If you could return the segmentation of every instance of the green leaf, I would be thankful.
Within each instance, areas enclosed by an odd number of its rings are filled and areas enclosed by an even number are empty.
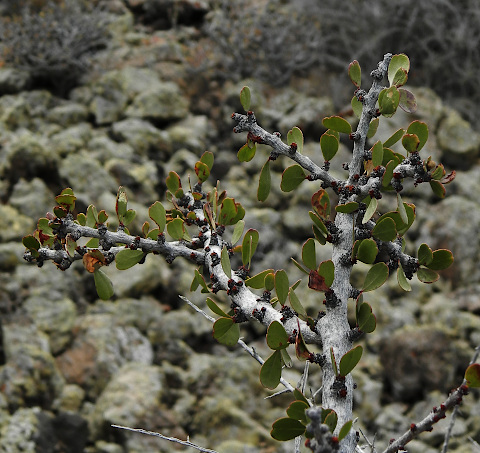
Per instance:
[[[280,350],[275,350],[273,354],[269,356],[262,366],[260,372],[260,380],[262,385],[267,388],[271,389],[275,389],[278,385],[280,383],[282,367],[282,361],[281,354]]]
[[[341,376],[347,376],[355,367],[358,363],[362,355],[363,351],[362,346],[358,345],[353,348],[343,355],[340,361],[339,370]]]
[[[410,62],[408,56],[404,54],[397,54],[393,55],[388,68],[388,78],[390,86],[393,82],[399,69],[402,69],[408,74],[410,67]]]
[[[416,152],[420,144],[420,141],[416,134],[412,134],[406,133],[402,138],[402,143],[403,147],[408,151],[406,152]]]
[[[378,129],[379,123],[379,118],[375,118],[370,122],[369,127],[367,134],[367,138],[372,138],[376,133]]]
[[[165,228],[166,222],[166,211],[164,207],[161,202],[157,201],[149,207],[149,216],[157,225],[160,232],[163,232]]]
[[[36,250],[37,252],[40,247],[40,242],[32,235],[28,235],[23,238],[22,242],[25,247],[31,250]]]
[[[220,208],[220,212],[218,222],[221,225],[232,225],[236,224],[239,220],[243,219],[245,215],[245,211],[241,204],[236,202],[233,198],[225,198],[222,203]]]
[[[292,308],[298,315],[302,316],[306,316],[307,314],[305,309],[301,303],[298,297],[294,291],[292,287],[289,292],[289,298],[290,304]]]
[[[330,202],[328,194],[325,189],[322,188],[313,194],[311,199],[311,203],[315,213],[323,220],[328,220],[330,216]]]
[[[415,218],[415,205],[407,203],[403,203],[403,205],[407,214],[408,220],[407,224],[404,223],[398,211],[390,212],[384,214],[378,219],[378,223],[385,218],[391,218],[395,223],[397,231],[400,236],[403,236],[413,223]]]
[[[465,380],[467,381],[467,385],[472,388],[479,387],[480,387],[480,364],[476,363],[469,365],[465,373]]]
[[[429,183],[431,187],[434,194],[440,198],[444,198],[446,194],[446,192],[445,188],[441,182],[435,180],[431,180]]]
[[[295,189],[305,180],[306,174],[301,166],[296,164],[285,169],[282,175],[281,186],[280,186],[282,191],[287,192],[293,191]]]
[[[348,68],[348,74],[353,84],[358,88],[360,88],[361,84],[361,68],[359,62],[355,60],[350,63],[350,64]]]
[[[401,128],[395,132],[383,143],[383,147],[385,148],[389,148],[399,140],[401,139],[405,132],[405,130]]]
[[[386,188],[390,186],[393,175],[394,170],[397,164],[396,160],[390,160],[386,165],[385,171],[383,175],[382,182],[382,187]]]
[[[377,210],[378,204],[378,200],[375,198],[371,198],[364,215],[362,220],[362,224],[366,223],[370,220]]]
[[[245,220],[239,220],[235,225],[231,240],[232,245],[235,245],[241,237],[243,233],[245,224]]]
[[[305,433],[306,427],[300,421],[287,417],[276,420],[273,424],[271,432],[270,433],[272,438],[279,441],[286,441],[291,440]]]
[[[128,209],[124,218],[124,225],[128,225],[129,224],[135,219],[136,215],[136,211],[132,209]]]
[[[404,224],[408,224],[408,217],[403,201],[402,203],[402,199],[400,193],[397,193],[397,209],[400,215],[401,219]]]
[[[335,208],[336,212],[345,213],[345,214],[349,214],[357,210],[359,206],[357,202],[352,201],[345,204],[341,204],[336,206]]]
[[[281,323],[277,321],[273,321],[269,326],[267,331],[266,340],[267,344],[270,349],[277,350],[284,349],[289,346],[288,335],[285,330],[285,329]]]
[[[103,300],[107,300],[111,298],[114,294],[113,285],[109,278],[101,269],[94,270],[94,281],[98,296]]]
[[[302,422],[307,423],[307,418],[305,412],[309,407],[308,403],[307,403],[303,401],[293,401],[287,409],[286,412],[289,418],[290,418],[301,421]]]
[[[212,152],[206,151],[201,155],[200,161],[206,164],[210,171],[212,169],[214,161],[214,155]]]
[[[428,138],[428,126],[423,122],[416,120],[411,123],[408,127],[406,133],[409,134],[413,134],[417,136],[419,140],[419,144],[417,148],[417,152],[421,150],[425,144]]]
[[[408,280],[405,275],[403,268],[402,267],[400,263],[399,266],[397,270],[397,280],[400,287],[401,288],[405,291],[411,291],[411,286]]]
[[[212,312],[222,317],[229,318],[230,316],[223,311],[209,296],[206,300],[206,303]]]
[[[97,210],[94,205],[93,206],[92,204],[88,206],[86,216],[86,226],[93,228],[95,228],[96,225],[98,220],[98,214]],[[126,210],[126,206],[125,204],[125,208]],[[123,207],[120,208],[123,209]]]
[[[295,388],[293,394],[295,398],[295,400],[300,401],[302,401],[308,404],[308,400],[307,399],[301,391],[297,388]]]
[[[271,186],[270,160],[267,160],[263,166],[259,178],[259,183],[257,193],[257,199],[263,202],[267,199],[270,192]]]
[[[354,95],[352,98],[351,103],[352,109],[355,115],[359,120],[361,116],[363,111],[363,106],[362,102],[358,100],[358,98]]]
[[[169,191],[173,194],[175,194],[179,188],[180,189],[182,186],[181,181],[179,175],[175,172],[170,170],[169,174],[166,179],[166,185]]]
[[[325,161],[330,161],[336,154],[338,150],[339,146],[339,141],[337,137],[326,132],[320,137],[320,145],[323,156]]]
[[[260,289],[264,288],[265,284],[265,279],[266,275],[272,273],[274,269],[267,269],[249,278],[245,281],[245,285],[254,289]]]
[[[317,226],[326,237],[329,234],[327,229],[325,225],[320,217],[312,211],[309,211],[309,215],[312,221],[314,222],[315,226]]]
[[[332,260],[328,260],[321,262],[318,268],[318,274],[322,277],[324,278],[324,282],[329,288],[333,284],[334,278],[334,265]]]
[[[331,129],[338,132],[343,133],[349,134],[352,132],[352,128],[349,122],[343,118],[338,116],[330,116],[332,117],[327,117],[323,119],[322,123],[327,129]]]
[[[303,262],[307,268],[311,270],[317,268],[316,262],[315,243],[314,239],[310,238],[304,243],[304,244],[302,248],[302,258]]]
[[[202,287],[201,292],[204,293],[210,293],[209,289],[207,285],[203,276],[198,269],[195,269],[194,272],[195,277],[194,278],[194,282],[196,282],[196,285],[193,290],[196,290],[197,287],[200,286]],[[193,281],[192,284],[193,286]]]
[[[397,87],[398,88],[406,84],[406,83],[408,79],[408,73],[405,69],[399,68],[396,73],[393,79],[391,84]]]
[[[242,245],[242,262],[245,267],[250,268],[251,259],[257,247],[259,239],[259,235],[258,231],[253,229],[249,229],[246,233],[243,240]]]
[[[137,264],[144,258],[145,254],[142,250],[138,250],[124,249],[117,253],[115,260],[117,269],[121,270],[125,270],[130,268]]]
[[[77,222],[82,226],[86,226],[86,215],[84,213],[80,213],[78,214],[77,215]]]
[[[236,345],[238,341],[240,333],[238,324],[234,323],[233,319],[229,317],[227,318],[221,317],[215,321],[213,328],[213,334],[214,338],[222,344],[226,345],[231,347]]]
[[[323,231],[319,229],[316,225],[312,225],[312,228],[315,238],[321,245],[325,245],[326,243],[326,237],[323,232]]]
[[[419,246],[417,253],[417,256],[419,264],[422,265],[427,265],[431,263],[433,259],[433,253],[431,249],[427,244],[423,243]]]
[[[366,292],[374,290],[378,288],[384,284],[388,277],[388,267],[384,262],[380,262],[375,264],[371,267],[367,273],[364,283],[363,290],[361,291]]]
[[[241,91],[240,94],[240,101],[245,111],[249,111],[250,110],[251,102],[251,94],[250,90],[248,86],[244,86]]]
[[[230,260],[229,253],[225,245],[222,249],[221,254],[221,262],[222,268],[224,272],[227,276],[229,278],[231,278],[231,273],[232,273]]]
[[[286,300],[288,295],[289,287],[289,283],[288,276],[285,270],[282,269],[275,272],[275,288],[277,296],[282,306],[285,305]]]
[[[372,164],[374,168],[378,166],[382,165],[384,152],[383,149],[384,149],[381,141],[377,141],[371,149],[372,155]]]
[[[256,148],[255,143],[251,148],[247,142],[246,144],[241,147],[237,154],[237,159],[238,157],[239,162],[247,162],[251,161],[254,157],[256,152]]]
[[[292,261],[299,270],[309,275],[309,271],[304,267],[297,261],[292,257],[291,258]]]
[[[357,326],[361,331],[366,333],[370,333],[374,331],[376,327],[376,318],[372,311],[371,307],[368,303],[364,302],[359,305],[357,312]]]
[[[432,270],[422,267],[420,267],[417,271],[417,277],[421,282],[426,283],[433,283],[439,279],[439,274],[436,272]]]
[[[400,96],[399,107],[407,113],[412,114],[414,114],[417,110],[417,106],[416,99],[413,93],[403,88],[399,88],[398,90],[400,94]]]
[[[381,91],[378,98],[379,106],[380,113],[385,116],[388,117],[392,116],[395,112],[399,104],[400,96],[399,92],[395,86],[391,86],[388,88],[386,88]]]
[[[433,251],[433,253],[431,262],[425,264],[428,268],[435,271],[438,270],[443,270],[448,268],[452,264],[454,260],[453,255],[451,251],[446,249],[441,249]]]
[[[116,213],[119,220],[122,224],[125,215],[127,211],[127,196],[125,188],[122,186],[120,186],[117,193],[116,202]],[[95,211],[95,221],[99,220],[98,219],[98,215]],[[88,218],[88,209],[87,211],[87,220]]]
[[[196,174],[198,178],[201,183],[205,182],[208,178],[210,174],[210,170],[207,164],[203,162],[199,161],[197,161],[194,168]]]
[[[338,438],[339,442],[345,438],[347,436],[351,429],[354,421],[350,420],[343,425],[339,432]]]
[[[183,237],[185,229],[183,220],[179,218],[176,218],[172,220],[167,224],[167,231],[170,236],[175,240],[181,240]]]
[[[370,238],[369,239],[365,239],[360,242],[357,253],[357,258],[361,261],[368,264],[373,264],[378,253],[378,248],[375,241]]]
[[[378,221],[376,225],[372,231],[372,235],[377,239],[384,241],[392,241],[396,238],[397,234],[395,222],[392,218],[387,217]]]
[[[302,154],[303,149],[304,137],[302,131],[297,127],[295,127],[287,133],[287,144],[290,145],[295,142],[297,146],[297,151]]]
[[[271,291],[274,289],[275,283],[275,275],[272,271],[265,276],[264,283],[265,288],[267,291]]]
[[[325,413],[325,417],[323,423],[326,424],[329,428],[329,430],[333,433],[336,427],[338,421],[338,417],[335,411],[330,409],[324,409]]]

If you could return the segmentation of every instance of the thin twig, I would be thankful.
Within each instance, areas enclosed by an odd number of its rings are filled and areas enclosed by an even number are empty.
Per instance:
[[[450,422],[445,435],[444,442],[441,453],[446,453],[448,449],[448,445],[450,438],[452,434],[458,411],[459,406],[455,406],[453,410]],[[471,360],[469,365],[470,365],[476,362],[480,353],[480,346],[475,347],[475,352]],[[462,384],[466,384],[468,382],[464,379]]]
[[[219,453],[214,450],[209,449],[201,447],[193,443],[188,440],[187,441],[183,441],[177,438],[172,437],[168,437],[156,432],[149,431],[142,429],[132,428],[113,424],[112,427],[126,430],[139,433],[148,435],[158,437],[165,440],[176,443],[193,448],[199,451],[206,453]]]
[[[243,340],[239,339],[237,342],[242,348],[258,362],[263,365],[265,361],[263,359],[255,350],[255,349],[247,345]],[[197,306],[192,302],[188,300],[185,296],[179,294],[179,297],[187,303],[191,307],[196,311],[201,314],[207,319],[212,322],[215,322],[215,319],[209,315],[204,311]],[[293,392],[294,388],[291,384],[282,377],[280,379],[280,383],[285,387],[288,392]],[[284,394],[284,391],[280,392]]]

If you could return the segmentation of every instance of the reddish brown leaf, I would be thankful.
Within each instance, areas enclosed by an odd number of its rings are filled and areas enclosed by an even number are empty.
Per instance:
[[[454,169],[453,171],[444,177],[440,182],[443,184],[448,184],[454,180],[456,176],[456,173]]]
[[[325,292],[325,291],[329,290],[329,288],[325,283],[325,278],[318,273],[317,270],[311,270],[309,274],[309,278],[308,287],[316,291],[321,291]]]

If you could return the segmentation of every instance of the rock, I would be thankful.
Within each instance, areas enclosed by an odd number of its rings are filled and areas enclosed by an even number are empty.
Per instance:
[[[472,129],[471,125],[461,117],[459,113],[453,110],[448,110],[448,114],[441,122],[438,127],[437,140],[440,147],[443,152],[442,159],[443,163],[457,169],[468,169],[479,155],[480,149],[480,134]]]
[[[10,407],[15,409],[28,406],[37,405],[48,409],[60,394],[64,385],[64,380],[57,367],[53,358],[50,353],[43,350],[34,345],[28,344],[24,344],[16,348],[15,354],[7,359],[6,363],[0,370],[0,384],[3,388]]]
[[[188,99],[182,95],[178,86],[173,82],[163,82],[159,87],[142,92],[135,97],[132,103],[127,109],[125,113],[127,117],[140,118],[146,118],[154,121],[169,122],[184,118],[188,115],[189,103]]]
[[[166,389],[165,378],[160,367],[135,363],[126,364],[119,369],[98,398],[95,404],[95,408],[90,420],[90,427],[93,439],[105,438],[105,434],[116,430],[110,426],[114,424],[131,427],[141,426],[150,430],[154,429],[157,423],[164,424],[160,417],[161,407],[161,399]],[[135,439],[141,444],[143,436],[124,434],[128,444],[134,445]]]
[[[197,154],[199,158],[208,147],[207,144],[207,137],[210,129],[207,117],[202,115],[190,116],[175,124],[168,128],[167,131],[174,150],[185,148]]]
[[[30,179],[34,177],[42,176],[46,178],[56,170],[58,159],[56,155],[49,148],[49,143],[41,136],[24,130],[12,139],[5,148],[7,165],[3,168],[0,167],[0,173],[3,178],[7,178],[11,183],[15,183],[21,178]]]
[[[111,159],[121,159],[131,163],[131,162],[135,161],[135,151],[132,146],[126,143],[119,143],[102,134],[94,137],[87,143],[87,149],[92,157],[103,163]]]
[[[171,153],[172,147],[168,135],[165,131],[161,131],[155,127],[149,122],[141,119],[132,118],[117,122],[112,125],[112,131],[115,139],[119,141],[123,141],[130,145],[140,156],[145,156],[149,153],[158,156],[158,159],[162,159],[162,157]]]
[[[70,127],[66,127],[57,133],[51,136],[51,146],[53,151],[59,156],[63,158],[69,155],[77,152],[84,148],[89,140],[91,139],[92,129],[89,123],[82,123]]]
[[[64,349],[71,340],[73,336],[72,330],[74,325],[77,312],[76,307],[73,301],[67,298],[59,299],[49,299],[42,297],[32,296],[24,301],[24,308],[39,330],[46,333],[49,337],[50,349],[55,356]]]
[[[380,360],[384,368],[384,379],[386,383],[385,393],[393,399],[407,402],[420,400],[428,391],[438,389],[447,392],[456,385],[459,377],[456,372],[468,361],[468,357],[463,358],[459,346],[445,331],[438,328],[411,326],[406,326],[385,339],[380,349]]]
[[[416,242],[418,247],[422,242],[428,243],[433,249],[446,248],[453,252],[454,257],[458,257],[448,269],[442,272],[442,276],[451,279],[453,286],[457,288],[480,280],[480,268],[477,264],[480,260],[480,238],[478,234],[480,230],[480,211],[478,203],[453,194],[440,203],[429,207],[428,218],[422,221],[422,226],[420,230],[420,236]]]
[[[98,161],[92,160],[86,151],[82,151],[72,155],[67,159],[63,159],[59,166],[59,174],[64,180],[67,185],[72,188],[75,194],[79,198],[85,197],[84,201],[87,206],[91,203],[95,203],[96,198],[104,191],[117,192],[118,184],[114,179],[103,167]]]
[[[13,187],[11,195],[9,199],[9,204],[17,209],[22,214],[34,219],[38,219],[45,216],[47,211],[51,210],[55,203],[54,195],[50,190],[43,180],[39,178],[35,178],[28,180],[21,178]]]
[[[56,446],[56,451],[65,451],[69,453],[84,453],[88,440],[89,432],[87,420],[77,413],[65,411],[59,411],[53,420],[53,424],[58,442]]]
[[[27,101],[24,96],[16,95],[6,95],[1,97],[0,98],[0,122],[4,123],[9,129],[14,130],[21,127],[28,128],[31,123],[29,108]]]
[[[31,80],[30,74],[28,71],[15,68],[2,67],[4,68],[0,68],[0,96],[7,94],[15,94],[25,90],[29,87]]]
[[[55,400],[54,405],[55,410],[70,412],[78,412],[81,407],[85,397],[85,391],[80,387],[74,384],[67,384],[63,387],[62,391],[57,400]]]
[[[77,103],[67,103],[56,107],[49,111],[47,118],[48,121],[56,123],[63,127],[67,127],[83,122],[87,121],[88,115],[88,109],[84,105]]]
[[[22,263],[22,258],[25,250],[24,245],[16,241],[15,242],[11,242],[0,244],[0,272],[9,272],[15,270],[16,266]]]
[[[118,325],[112,315],[104,314],[86,315],[79,318],[76,324],[76,336],[71,347],[57,358],[57,364],[68,383],[81,386],[85,391],[88,398],[94,398],[100,394],[115,373],[127,362],[135,362],[137,367],[141,364],[151,364],[153,359],[153,352],[150,343],[136,328],[129,326],[123,327]]]
[[[0,204],[0,242],[5,242],[15,240],[20,241],[22,237],[26,235],[26,233],[34,230],[35,226],[33,219],[21,214],[14,208],[12,206]]]
[[[48,413],[44,412],[37,406],[32,408],[23,408],[16,411],[10,418],[9,423],[1,428],[0,443],[0,451],[7,453],[14,453],[18,452],[27,453],[55,453],[56,439],[52,422],[52,417]]]

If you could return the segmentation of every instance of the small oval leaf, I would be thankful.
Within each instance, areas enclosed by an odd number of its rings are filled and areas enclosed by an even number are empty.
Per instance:
[[[358,363],[363,353],[363,348],[359,345],[356,346],[343,355],[340,361],[339,368],[339,372],[341,376],[347,376],[355,367]]]
[[[263,166],[259,178],[259,183],[257,193],[257,199],[262,202],[266,201],[270,192],[271,186],[270,160],[267,160]]]
[[[323,119],[322,123],[327,129],[331,129],[338,132],[343,133],[349,134],[352,132],[352,128],[349,122],[343,118],[338,116],[330,116],[332,117],[327,117]]]
[[[250,90],[248,86],[244,86],[241,91],[240,94],[240,101],[245,111],[249,111],[250,110],[251,102],[251,94]]]
[[[142,250],[136,250],[124,249],[117,253],[115,260],[117,269],[121,270],[125,270],[130,268],[137,264],[144,258],[145,254]]]
[[[366,292],[374,290],[378,288],[384,284],[388,277],[388,267],[384,262],[380,262],[375,264],[371,267],[367,273],[364,283],[363,290],[361,291]]]
[[[300,165],[296,164],[285,169],[282,175],[281,186],[280,186],[282,191],[287,192],[293,191],[295,189],[306,179],[306,175],[303,169]]]
[[[285,329],[281,323],[277,321],[273,321],[269,326],[267,331],[266,340],[267,344],[270,349],[277,350],[284,349],[289,346],[288,335],[285,330]]]
[[[476,363],[469,365],[465,373],[465,377],[468,386],[473,388],[476,387],[480,387],[480,364]]]
[[[287,417],[279,419],[273,423],[271,433],[270,431],[271,437],[279,441],[286,441],[291,440],[305,433],[306,427],[300,421]]]
[[[282,358],[280,350],[276,350],[267,359],[262,366],[260,372],[260,380],[263,386],[270,389],[275,389],[280,382],[282,367]]]
[[[111,298],[114,294],[113,285],[109,278],[101,269],[94,270],[94,281],[98,296],[103,300],[107,300]]]

